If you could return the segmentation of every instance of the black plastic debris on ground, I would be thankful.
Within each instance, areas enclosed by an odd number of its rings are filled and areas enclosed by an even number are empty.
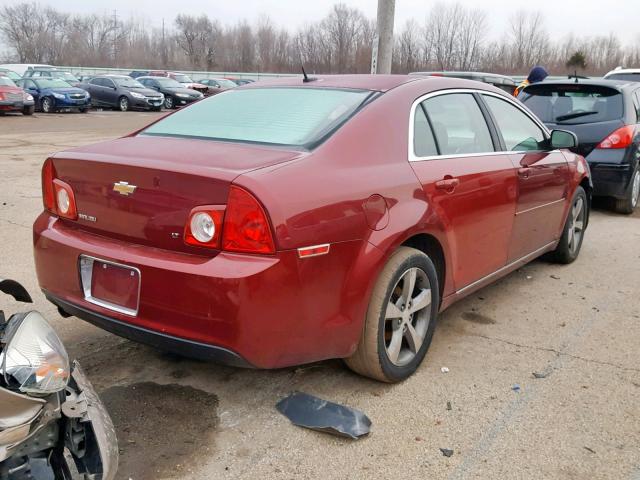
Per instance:
[[[441,453],[442,451],[443,456],[447,457],[451,457],[452,456],[454,452],[452,449],[440,448]]]
[[[295,392],[277,403],[276,408],[293,423],[299,426],[348,438],[356,439],[370,432],[371,420],[361,411],[331,402],[319,398],[302,392]]]

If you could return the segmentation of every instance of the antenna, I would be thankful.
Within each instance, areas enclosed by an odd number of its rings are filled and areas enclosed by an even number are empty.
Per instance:
[[[306,83],[308,83],[317,80],[317,79],[312,77],[308,77],[303,64],[301,65],[303,76],[303,82]]]

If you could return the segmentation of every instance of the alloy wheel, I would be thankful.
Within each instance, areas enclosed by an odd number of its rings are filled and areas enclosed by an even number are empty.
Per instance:
[[[119,104],[120,108],[121,111],[125,112],[128,110],[129,104],[128,100],[126,97],[122,97]]]
[[[404,272],[394,287],[388,300],[384,320],[384,343],[387,356],[391,363],[397,366],[403,366],[409,364],[420,350],[426,336],[431,318],[431,285],[425,272],[421,268],[413,267]]]
[[[50,98],[46,97],[42,100],[42,111],[45,113],[51,113],[52,109],[52,102]]]
[[[571,215],[568,236],[568,244],[569,250],[573,253],[575,253],[579,247],[584,230],[586,214],[586,210],[583,197],[577,197],[574,202],[570,214]]]
[[[636,208],[638,204],[640,197],[640,169],[637,169],[632,180],[631,205],[632,208]]]
[[[173,107],[173,98],[169,96],[168,95],[165,99],[164,106],[165,104],[165,108],[170,109],[174,108]]]

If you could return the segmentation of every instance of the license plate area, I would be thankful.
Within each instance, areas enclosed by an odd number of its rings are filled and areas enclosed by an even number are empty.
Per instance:
[[[96,305],[127,315],[134,316],[138,314],[141,275],[138,268],[85,255],[81,255],[79,260],[80,276],[85,300]]]

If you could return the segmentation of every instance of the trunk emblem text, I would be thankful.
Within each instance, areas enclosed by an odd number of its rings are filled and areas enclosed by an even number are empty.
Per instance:
[[[137,186],[133,185],[129,185],[128,182],[120,181],[121,182],[114,183],[113,190],[117,192],[122,195],[127,196],[132,193],[136,190]]]

